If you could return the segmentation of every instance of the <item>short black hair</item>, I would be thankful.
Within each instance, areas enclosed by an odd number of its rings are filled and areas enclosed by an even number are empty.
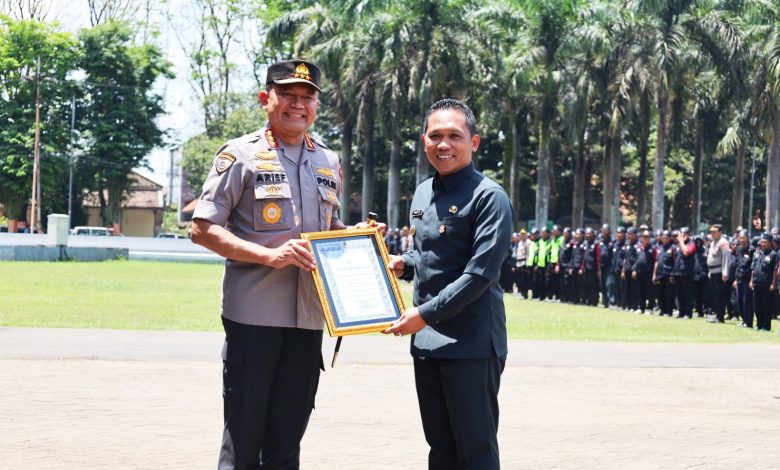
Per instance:
[[[476,119],[472,110],[463,102],[459,100],[447,98],[448,99],[442,99],[432,104],[428,109],[425,115],[423,125],[423,135],[427,132],[429,116],[435,111],[444,110],[455,110],[464,114],[466,124],[471,136],[477,134]]]

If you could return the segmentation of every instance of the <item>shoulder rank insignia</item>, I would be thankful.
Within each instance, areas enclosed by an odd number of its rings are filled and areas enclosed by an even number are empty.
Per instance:
[[[217,157],[215,161],[215,168],[218,174],[224,173],[235,162],[236,158],[235,156],[228,152],[221,152]]]
[[[335,178],[335,174],[334,171],[329,168],[318,168],[317,167],[316,172],[320,174],[328,177]]]
[[[306,143],[307,148],[310,150],[314,150],[317,148],[316,147],[313,141],[309,135],[307,131],[304,134],[304,139]]]
[[[273,171],[281,171],[282,169],[281,165],[279,165],[271,163],[263,163],[256,165],[255,169],[272,172]]]
[[[276,159],[276,155],[272,152],[268,151],[259,151],[255,156],[256,159],[261,160],[267,161],[274,160]]]
[[[269,149],[276,149],[280,148],[278,141],[273,130],[270,127],[265,129],[264,135]]]

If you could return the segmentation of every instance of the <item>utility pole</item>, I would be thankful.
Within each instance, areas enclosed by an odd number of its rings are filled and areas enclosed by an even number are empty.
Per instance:
[[[168,204],[166,204],[170,207],[173,201],[174,176],[174,160],[176,148],[171,148],[169,151],[169,158],[170,162],[169,167],[169,187],[167,200]]]
[[[37,60],[36,85],[36,107],[35,126],[34,149],[34,163],[33,172],[32,195],[31,217],[30,230],[32,234],[37,227],[39,233],[41,232],[40,213],[40,151],[39,153],[40,142],[40,56]]]
[[[68,210],[69,224],[72,225],[72,204],[73,182],[73,173],[74,155],[73,136],[75,125],[75,94],[73,94],[71,101],[71,122],[69,138],[70,136],[70,152],[68,164],[69,170]]]

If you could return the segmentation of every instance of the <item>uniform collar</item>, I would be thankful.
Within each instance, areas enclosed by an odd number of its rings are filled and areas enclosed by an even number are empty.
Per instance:
[[[435,187],[441,184],[446,192],[450,192],[471,175],[476,172],[472,162],[460,170],[447,176],[441,176],[438,172],[434,175],[433,184]]]
[[[281,149],[281,142],[277,134],[267,121],[264,126],[254,135],[259,136],[264,136],[268,149]],[[304,138],[305,146],[308,151],[316,151],[316,145],[314,141],[307,132],[304,132]]]

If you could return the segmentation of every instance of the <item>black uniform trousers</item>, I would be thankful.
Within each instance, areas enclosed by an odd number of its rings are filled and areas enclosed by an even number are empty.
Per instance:
[[[710,278],[703,278],[701,279],[694,279],[693,284],[693,291],[694,289],[693,298],[693,302],[694,308],[698,314],[699,317],[702,317],[705,311],[705,307],[710,308],[705,306],[705,300],[706,294],[709,290]],[[711,300],[707,299],[707,303]]]
[[[742,317],[742,321],[746,326],[751,327],[753,326],[753,292],[749,287],[749,281],[738,281],[736,289],[737,297],[737,303],[738,309]]]
[[[555,264],[548,264],[546,268],[547,270],[547,281],[546,298],[550,299],[554,298],[560,300],[560,283],[559,274],[555,272]]]
[[[674,276],[674,282],[679,312],[679,317],[685,317],[692,318],[693,302],[693,277],[689,275],[682,276]]]
[[[674,286],[671,282],[671,278],[668,276],[663,276],[658,279],[657,287],[658,297],[658,306],[660,311],[660,315],[667,315],[671,316],[674,306],[675,293],[674,292]]]
[[[532,288],[533,292],[533,298],[539,300],[545,299],[546,293],[546,285],[547,277],[546,268],[537,266],[532,269],[534,269],[533,279],[534,279]]]
[[[638,307],[643,314],[648,308],[652,308],[651,304],[653,295],[652,290],[651,273],[643,273],[637,272],[637,278],[634,280],[636,287],[638,303]]]
[[[527,298],[528,289],[527,284],[527,269],[528,269],[525,265],[525,259],[520,266],[516,266],[515,271],[515,282],[518,292],[525,298]]]
[[[581,301],[586,305],[597,306],[599,297],[599,285],[597,271],[595,270],[590,270],[584,269],[582,275],[579,276],[581,293],[580,294]]]
[[[498,395],[501,375],[505,365],[506,357],[494,357],[487,359],[462,359],[414,358],[414,366],[416,387],[425,438],[430,447],[428,469],[433,470],[484,469],[500,469],[497,433],[499,420]]]
[[[562,267],[559,276],[561,281],[560,290],[561,301],[571,303],[575,300],[575,296],[572,294],[573,290],[573,276],[569,274],[568,269]]]
[[[729,299],[729,287],[727,282],[723,282],[722,275],[721,273],[711,273],[709,276],[710,283],[707,298],[711,299],[711,307],[712,313],[716,315],[718,321],[723,322],[725,318],[725,309]]]
[[[224,430],[218,466],[218,470],[237,469],[267,470],[274,469],[299,469],[300,444],[313,409],[322,363],[322,331],[246,325],[234,322],[223,317],[222,321],[226,335],[223,368]]]
[[[771,330],[772,310],[773,298],[775,293],[774,291],[770,291],[768,286],[758,286],[754,285],[753,297],[754,301],[754,307],[756,319],[756,326],[758,329]]]
[[[634,310],[638,308],[638,292],[636,279],[632,278],[632,273],[632,271],[625,272],[625,279],[623,280],[624,292],[624,305],[625,309],[630,310]]]
[[[609,274],[610,270],[603,267],[599,269],[601,273],[600,286],[602,298],[602,303],[605,308],[608,308],[610,305],[610,285],[608,285],[610,278]]]

